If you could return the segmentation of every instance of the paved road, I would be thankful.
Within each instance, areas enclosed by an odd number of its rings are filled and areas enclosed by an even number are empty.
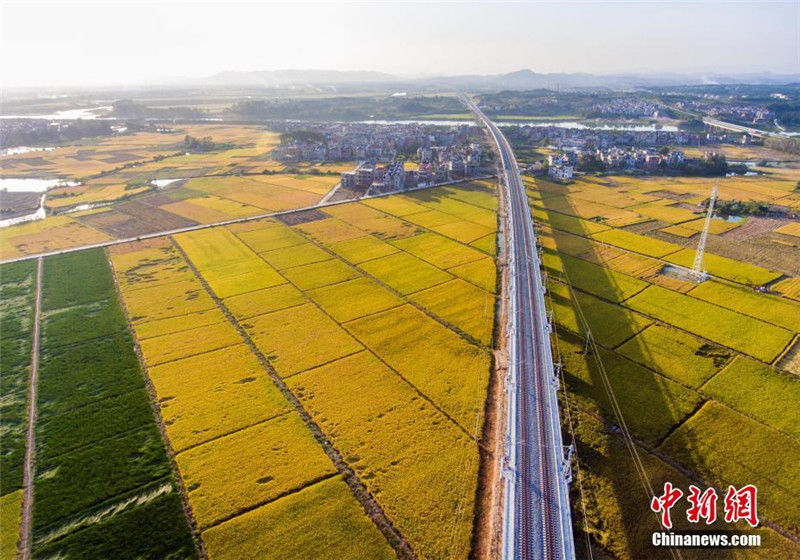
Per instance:
[[[704,124],[725,130],[743,133],[748,133],[752,136],[763,137],[779,137],[786,134],[780,133],[775,133],[761,130],[746,126],[730,123],[709,117],[703,117],[702,120]]]
[[[548,323],[534,229],[527,197],[511,147],[501,132],[477,107],[464,96],[463,100],[492,135],[500,152],[506,185],[507,217],[506,233],[509,237],[510,304],[509,309],[509,324],[510,371],[508,383],[509,400],[507,444],[507,455],[504,466],[506,481],[503,556],[505,560],[571,559],[575,557],[567,482],[564,475],[564,449],[561,435],[557,396],[557,383],[551,354]]]
[[[338,205],[375,198],[379,198],[416,191],[435,188],[467,182],[490,178],[490,175],[481,175],[413,188],[397,191],[363,196],[356,200],[352,199],[337,201],[329,201],[323,200],[314,205],[282,211],[267,213],[204,224],[199,224],[176,229],[161,231],[128,238],[115,239],[98,243],[27,255],[4,260],[0,260],[0,264],[10,263],[74,252],[94,248],[106,247],[131,242],[168,236],[215,227],[228,225],[287,215],[298,212]]]

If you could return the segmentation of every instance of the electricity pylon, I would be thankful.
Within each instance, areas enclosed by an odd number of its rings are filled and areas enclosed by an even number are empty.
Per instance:
[[[701,282],[706,279],[706,274],[703,268],[703,262],[707,238],[719,188],[719,180],[717,179],[714,185],[708,205],[703,229],[700,238],[692,269],[692,275],[697,282]]]

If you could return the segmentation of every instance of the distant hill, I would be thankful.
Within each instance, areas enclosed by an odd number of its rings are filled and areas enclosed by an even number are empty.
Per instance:
[[[734,74],[602,74],[576,73],[537,73],[526,69],[504,74],[484,75],[470,75],[428,78],[422,81],[430,85],[448,86],[460,89],[509,89],[514,90],[548,88],[601,87],[633,87],[722,84],[778,84],[797,83],[800,79],[800,74],[784,75],[768,73]]]
[[[228,71],[219,73],[209,77],[192,80],[196,85],[209,86],[259,87],[280,87],[310,85],[333,85],[351,83],[374,83],[391,82],[399,80],[395,76],[379,72],[365,71],[295,70],[289,69],[285,70],[265,71]]]
[[[761,73],[721,74],[678,73],[640,74],[538,73],[526,69],[501,74],[438,76],[420,78],[406,77],[371,71],[287,70],[269,71],[227,71],[203,78],[175,80],[185,85],[208,87],[286,88],[309,86],[319,87],[330,86],[383,85],[401,88],[418,89],[461,89],[478,91],[505,89],[517,90],[546,88],[550,89],[561,88],[604,87],[614,88],[722,84],[784,84],[800,82],[800,74],[788,75],[767,72]]]

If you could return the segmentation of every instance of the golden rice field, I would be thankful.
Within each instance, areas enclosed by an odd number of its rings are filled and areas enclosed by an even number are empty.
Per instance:
[[[288,379],[290,386],[350,463],[421,557],[432,558],[462,558],[468,555],[478,460],[477,445],[417,393],[415,389],[368,351],[354,355]]]
[[[31,222],[10,226],[3,229],[3,234],[0,238],[0,257],[4,260],[32,254],[54,251],[109,241],[113,238],[105,233],[79,222],[68,216],[54,216],[44,220]]]
[[[176,458],[195,515],[203,528],[220,522],[252,508],[335,473],[335,467],[295,412],[290,412],[252,425],[179,453]]]
[[[0,497],[0,522],[4,528],[0,536],[0,558],[10,560],[16,557],[17,551],[17,542],[19,533],[20,517],[22,506],[23,489],[8,493]]]
[[[238,343],[231,346],[191,356],[149,368],[149,375],[158,396],[162,415],[175,451],[179,451],[226,434],[289,411],[290,405],[266,376],[261,365],[245,345]]]
[[[289,169],[285,164],[272,161],[270,153],[279,142],[279,135],[260,126],[210,125],[182,125],[171,132],[159,133],[142,132],[103,139],[90,145],[60,147],[42,153],[0,156],[5,175],[13,177],[56,177],[79,181],[75,184],[54,187],[46,195],[45,205],[49,214],[39,222],[9,226],[0,244],[0,259],[87,245],[113,239],[133,239],[143,234],[172,230],[197,224],[206,224],[262,215],[314,205],[339,182],[338,173],[354,168],[355,163],[315,163],[301,162]],[[187,134],[233,145],[221,150],[191,154],[184,153],[183,138]],[[169,185],[157,187],[151,180],[173,180]]]
[[[404,218],[433,211],[447,216],[450,224],[476,224],[481,239],[495,236],[486,216],[494,216],[493,191],[485,183],[472,187],[346,204],[291,226],[271,218],[180,234],[171,239],[120,245],[110,252],[125,304],[134,326],[167,435],[202,538],[211,558],[235,558],[245,550],[270,550],[280,540],[295,539],[319,557],[385,557],[392,550],[337,474],[337,470],[271,374],[281,379],[378,502],[388,518],[422,558],[466,558],[470,551],[479,459],[476,438],[480,438],[490,369],[496,293],[493,239],[474,246],[464,227],[454,228],[450,237]],[[311,525],[331,542],[298,536]],[[249,346],[251,342],[268,364],[267,370]]]
[[[640,558],[647,549],[646,513],[634,514],[647,497],[631,498],[634,467],[619,439],[613,454],[607,446],[615,439],[617,420],[610,408],[599,370],[601,362],[629,428],[635,436],[657,445],[667,462],[640,448],[651,482],[680,480],[668,463],[682,467],[716,488],[753,483],[759,487],[759,514],[789,534],[797,534],[798,516],[788,505],[797,484],[792,472],[798,450],[796,420],[800,411],[797,376],[784,370],[800,334],[796,278],[772,268],[793,258],[788,250],[762,264],[758,248],[740,258],[713,252],[733,236],[727,247],[739,246],[755,218],[737,221],[712,220],[704,267],[713,278],[699,284],[674,276],[664,264],[691,267],[695,252],[693,245],[704,222],[702,209],[689,210],[707,197],[713,184],[706,179],[623,177],[583,177],[564,187],[528,177],[526,183],[544,251],[543,262],[551,280],[548,301],[559,330],[554,342],[565,373],[570,404],[577,422],[578,444],[586,493],[589,532],[596,545],[620,558]],[[793,207],[797,196],[788,176],[779,170],[767,176],[721,179],[720,198],[771,202]],[[796,544],[768,533],[761,551],[774,558],[790,558],[800,553]],[[587,326],[599,347],[599,354],[586,351]],[[792,225],[765,234],[791,235]],[[620,209],[638,214],[638,218],[620,214]],[[583,518],[583,511],[574,507],[574,517]],[[768,452],[768,446],[777,444],[781,451]]]
[[[360,507],[353,499],[349,489],[338,477],[323,480],[226,521],[205,531],[203,537],[210,559],[220,559],[254,557],[269,560],[316,558],[322,560],[359,560],[363,558],[386,560],[396,557],[394,552],[375,526],[365,517]]]
[[[792,299],[800,301],[800,278],[789,278],[782,280],[772,286],[773,291],[774,291]]]

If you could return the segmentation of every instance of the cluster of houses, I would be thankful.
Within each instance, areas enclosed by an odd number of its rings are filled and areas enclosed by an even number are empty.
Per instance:
[[[775,118],[774,112],[763,106],[743,103],[731,104],[711,99],[698,99],[694,100],[682,100],[675,103],[678,108],[706,113],[722,120],[753,124],[771,124]]]
[[[595,115],[616,117],[620,116],[629,117],[649,117],[658,118],[659,114],[659,108],[654,104],[646,100],[635,97],[622,97],[620,98],[614,98],[607,101],[595,104],[590,107],[590,114]]]
[[[283,123],[275,127],[285,133],[283,142],[272,151],[273,159],[286,163],[305,161],[340,161],[357,160],[361,162],[355,170],[341,174],[341,188],[371,194],[409,189],[443,183],[456,179],[479,175],[483,156],[481,145],[470,141],[470,125],[436,126],[419,123],[380,123],[354,122],[350,123]],[[415,159],[414,164],[405,163]]]
[[[522,138],[534,144],[546,144],[566,149],[604,149],[620,146],[640,147],[670,145],[681,146],[696,146],[710,144],[720,144],[747,143],[750,138],[740,133],[721,133],[712,132],[694,133],[678,130],[621,130],[559,127],[555,126],[518,126],[510,133],[517,138]]]
[[[595,150],[595,157],[608,168],[636,169],[634,168],[654,170],[665,167],[670,168],[677,168],[683,165],[685,161],[685,154],[681,151],[671,151],[665,154],[652,149],[627,149],[616,147],[603,150],[599,149]]]
[[[661,169],[678,169],[685,163],[685,154],[681,151],[671,151],[664,153],[649,148],[641,149],[620,148],[615,146],[607,149],[601,149],[578,151],[573,150],[549,155],[547,160],[539,160],[528,166],[527,171],[534,174],[542,174],[547,173],[548,178],[555,181],[565,182],[571,180],[580,161],[593,157],[595,161],[602,163],[606,169],[637,169],[654,171]]]
[[[478,175],[481,168],[482,151],[480,144],[472,143],[468,145],[448,146],[426,146],[418,148],[417,153],[418,164],[417,169],[405,169],[405,160],[397,160],[383,165],[371,162],[362,163],[355,171],[341,173],[341,188],[371,194],[399,191],[448,182],[454,179]]]
[[[300,131],[313,133],[302,139],[293,139],[282,144],[273,149],[272,154],[273,159],[287,163],[303,161],[345,161],[352,160],[382,162],[392,162],[401,154],[412,153],[417,147],[434,145],[451,146],[466,142],[468,138],[469,126],[459,126],[437,127],[415,123],[401,123],[383,124],[355,122],[351,123],[280,123],[276,128],[283,132]]]

